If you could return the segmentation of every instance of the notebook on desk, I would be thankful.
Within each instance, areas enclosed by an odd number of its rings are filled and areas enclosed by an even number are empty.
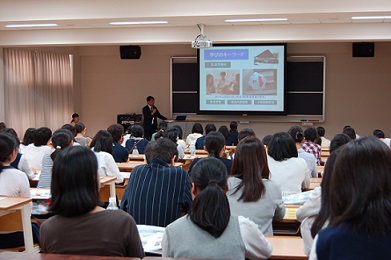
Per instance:
[[[182,121],[186,120],[187,116],[188,115],[177,115],[175,119],[177,121]]]

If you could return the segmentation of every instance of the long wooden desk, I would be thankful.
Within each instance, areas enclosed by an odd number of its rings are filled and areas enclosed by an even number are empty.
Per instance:
[[[29,204],[32,200],[31,198],[17,197],[0,197],[0,217],[14,212],[14,211],[19,210],[21,211],[21,218],[23,229],[24,241],[26,252],[34,252],[34,248],[32,230],[30,214],[31,216],[31,208]],[[0,220],[1,222],[1,217]]]
[[[0,259],[6,259],[27,260],[25,259],[34,260],[85,260],[83,259],[92,260],[98,259],[101,260],[121,259],[134,260],[140,260],[140,258],[128,257],[103,256],[97,256],[77,255],[55,254],[50,254],[32,253],[10,252],[1,252],[0,255]]]
[[[143,161],[127,161],[129,162],[117,163],[116,164],[120,171],[126,172],[130,172],[137,166],[142,165],[147,163]],[[177,162],[176,161],[175,166],[179,166],[182,167],[183,165],[183,163],[181,162]]]
[[[302,238],[301,237],[289,236],[268,236],[267,238],[270,243],[272,244],[273,248],[272,255],[270,259],[292,259],[299,260],[308,259],[308,258],[304,253],[304,243]]]

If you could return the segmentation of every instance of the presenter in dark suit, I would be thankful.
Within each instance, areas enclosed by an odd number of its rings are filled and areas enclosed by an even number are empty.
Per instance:
[[[163,120],[167,120],[167,118],[160,114],[158,110],[155,106],[155,100],[152,96],[148,96],[146,100],[147,101],[147,105],[143,108],[143,115],[144,137],[148,140],[150,140],[153,133],[156,132],[157,126],[157,118],[159,118]]]

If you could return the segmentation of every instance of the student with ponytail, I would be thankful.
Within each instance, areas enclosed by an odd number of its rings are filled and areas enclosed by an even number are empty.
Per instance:
[[[12,167],[11,164],[15,159],[18,153],[18,144],[14,136],[5,132],[0,132],[0,196],[8,196],[31,197],[29,183],[28,179],[25,173]],[[24,246],[23,232],[13,232],[9,233],[0,233],[0,248],[6,248]],[[35,223],[32,227],[35,242],[38,242],[39,234],[39,227]]]
[[[228,200],[225,194],[225,190],[227,186],[227,173],[225,165],[218,159],[209,157],[201,160],[195,164],[191,174],[192,184],[192,193],[195,198],[188,215],[184,216],[167,226],[165,232],[162,242],[163,256],[178,258],[198,258],[221,259],[242,259],[246,258],[255,259],[265,259],[270,257],[272,249],[271,245],[266,239],[255,223],[248,219],[241,216],[231,215]]]
[[[53,162],[59,152],[64,149],[70,146],[73,146],[73,141],[74,137],[73,133],[69,130],[65,129],[60,129],[55,131],[52,137],[52,144],[55,150],[50,154],[44,155],[42,165],[42,169],[37,186],[39,188],[51,188]]]
[[[206,152],[207,151],[209,155],[209,157],[214,157],[220,160],[226,167],[228,174],[230,173],[232,164],[232,160],[225,158],[220,157],[222,156],[225,150],[225,141],[226,143],[224,136],[220,132],[214,131],[209,133],[205,136],[204,148]],[[196,158],[192,163],[189,168],[189,172],[191,172],[193,167],[198,161],[202,159],[203,158]]]
[[[310,175],[310,177],[316,178],[318,177],[317,162],[317,161],[314,155],[303,150],[302,145],[303,140],[304,142],[304,133],[301,127],[299,126],[292,126],[288,131],[288,132],[292,137],[295,143],[298,153],[298,157],[303,159],[306,161],[307,165]]]

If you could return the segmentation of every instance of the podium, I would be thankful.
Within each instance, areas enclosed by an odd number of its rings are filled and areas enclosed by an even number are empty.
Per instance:
[[[136,124],[141,125],[142,123],[142,114],[130,113],[126,113],[122,114],[118,114],[117,117],[117,123],[122,125],[124,127],[125,131],[126,132],[129,127]]]

